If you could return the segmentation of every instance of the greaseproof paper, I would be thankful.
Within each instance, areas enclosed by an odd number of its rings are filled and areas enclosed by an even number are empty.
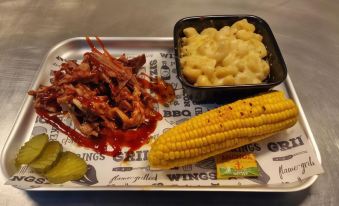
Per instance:
[[[288,129],[262,141],[244,146],[234,150],[254,153],[259,169],[259,177],[217,179],[215,161],[213,157],[194,164],[167,170],[153,170],[148,166],[147,155],[151,145],[145,145],[126,157],[127,149],[115,157],[99,154],[89,149],[77,146],[71,139],[47,123],[37,115],[36,121],[32,130],[31,136],[46,132],[51,140],[58,140],[66,150],[76,153],[88,163],[88,170],[85,176],[79,180],[73,181],[58,185],[51,184],[43,177],[39,175],[25,165],[5,183],[21,188],[52,187],[71,187],[75,188],[84,187],[123,187],[135,186],[146,187],[178,186],[187,187],[198,186],[202,187],[241,186],[245,187],[255,185],[285,184],[300,181],[315,175],[323,173],[322,167],[318,160],[314,149],[300,122]],[[176,94],[176,100],[168,106],[158,105],[158,109],[164,118],[159,122],[155,131],[151,137],[151,142],[165,131],[193,117],[219,105],[213,104],[202,105],[193,103],[189,98],[176,76],[175,60],[172,51],[165,53],[146,53],[146,63],[142,70],[153,77],[159,76],[167,82],[172,84]],[[71,119],[64,117],[62,121],[74,129]],[[61,61],[57,61],[51,66],[51,70],[57,70]],[[277,90],[285,90],[284,86],[277,86]],[[129,54],[134,56],[139,54]]]

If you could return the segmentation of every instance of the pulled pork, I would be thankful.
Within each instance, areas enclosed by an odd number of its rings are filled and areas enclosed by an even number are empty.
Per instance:
[[[137,128],[151,117],[158,114],[154,109],[155,104],[159,102],[157,97],[150,94],[147,89],[155,88],[158,84],[165,88],[160,90],[161,96],[167,96],[166,102],[172,101],[174,97],[174,91],[172,87],[160,79],[153,79],[149,82],[139,76],[137,76],[138,71],[146,62],[145,55],[141,55],[132,59],[127,59],[125,54],[118,58],[111,56],[97,37],[97,39],[103,50],[103,53],[96,49],[88,37],[87,41],[93,50],[84,54],[82,62],[79,64],[73,60],[69,60],[62,64],[60,69],[53,72],[52,84],[49,86],[42,86],[34,91],[29,91],[30,95],[34,96],[34,107],[38,110],[43,110],[51,114],[59,113],[68,114],[72,119],[76,128],[82,133],[87,136],[98,137],[102,128],[119,129],[128,129]],[[160,91],[158,87],[153,91]],[[144,84],[148,82],[148,86]],[[140,75],[146,77],[146,75]]]

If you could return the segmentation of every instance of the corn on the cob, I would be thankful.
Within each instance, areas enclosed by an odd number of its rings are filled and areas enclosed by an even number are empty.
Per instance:
[[[160,136],[151,146],[148,158],[151,167],[165,169],[192,164],[207,158],[241,146],[261,140],[268,137],[277,132],[288,128],[292,126],[297,122],[298,112],[296,105],[292,100],[285,98],[283,92],[275,91],[238,101],[209,111],[195,117],[169,130]]]

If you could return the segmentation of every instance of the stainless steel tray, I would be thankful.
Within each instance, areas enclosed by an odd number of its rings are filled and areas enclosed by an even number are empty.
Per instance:
[[[302,181],[289,184],[248,186],[240,186],[204,187],[200,187],[196,186],[192,187],[170,186],[150,186],[146,187],[136,186],[121,187],[123,186],[97,187],[81,187],[75,188],[61,187],[45,187],[35,188],[34,191],[70,190],[149,190],[158,191],[162,190],[169,191],[238,191],[269,192],[289,192],[302,190],[312,185],[318,177],[318,174]],[[17,117],[14,125],[2,151],[1,158],[1,168],[2,174],[5,178],[9,178],[15,171],[13,161],[20,146],[29,139],[35,120],[35,113],[33,107],[33,98],[27,95]],[[113,55],[120,55],[121,53],[132,54],[137,54],[151,52],[166,52],[173,51],[173,38],[157,38],[134,37],[130,38],[122,37],[103,37],[102,40],[105,45]],[[46,84],[49,78],[49,71],[48,66],[52,64],[58,56],[67,59],[81,59],[84,52],[90,49],[83,37],[79,37],[66,40],[61,42],[52,48],[46,56],[43,61],[38,72],[35,77],[31,89],[36,88],[41,84]],[[288,75],[286,80],[282,86],[287,93],[296,103],[299,108],[300,114],[300,122],[304,129],[312,144],[319,162],[321,163],[321,159],[317,144],[312,133],[290,78]]]

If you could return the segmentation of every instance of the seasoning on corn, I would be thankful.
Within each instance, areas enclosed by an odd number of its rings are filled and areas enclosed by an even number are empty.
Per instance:
[[[235,148],[264,139],[279,131],[286,129],[294,125],[297,121],[298,115],[298,111],[294,102],[290,99],[285,98],[284,93],[279,91],[274,91],[249,98],[237,101],[209,111],[195,117],[169,130],[163,134],[151,145],[151,149],[148,156],[149,163],[152,168],[158,168],[167,169],[195,163],[205,159]]]

